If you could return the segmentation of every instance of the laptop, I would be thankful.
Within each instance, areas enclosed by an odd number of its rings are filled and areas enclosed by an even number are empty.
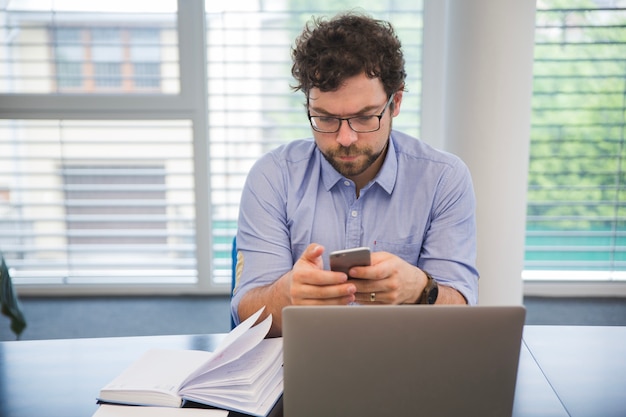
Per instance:
[[[475,416],[511,417],[512,412],[525,312],[524,306],[446,306],[413,305],[409,306],[290,306],[283,309],[284,377],[283,407],[285,417],[437,416],[442,417]]]

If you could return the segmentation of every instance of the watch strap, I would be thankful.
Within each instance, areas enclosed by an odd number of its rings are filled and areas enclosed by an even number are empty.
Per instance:
[[[427,278],[427,283],[418,302],[420,304],[425,304],[430,305],[435,304],[438,296],[438,285],[436,280],[427,272],[423,271]]]

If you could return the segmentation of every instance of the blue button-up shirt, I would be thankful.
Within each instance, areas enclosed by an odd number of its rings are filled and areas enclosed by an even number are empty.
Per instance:
[[[387,251],[428,272],[441,284],[452,287],[462,293],[470,304],[477,303],[478,273],[475,266],[476,252],[475,199],[470,173],[466,165],[457,156],[437,150],[422,142],[398,131],[392,131],[387,155],[378,175],[356,195],[355,184],[336,171],[326,160],[312,139],[293,141],[276,149],[260,158],[251,169],[242,193],[237,234],[238,263],[237,282],[231,305],[232,311],[236,313],[240,299],[250,289],[272,283],[291,269],[310,242],[324,245],[324,266],[328,268],[328,255],[331,251],[366,245],[373,251]]]

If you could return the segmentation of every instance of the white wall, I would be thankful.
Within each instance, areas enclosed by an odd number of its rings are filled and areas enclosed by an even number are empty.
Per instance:
[[[523,297],[522,272],[523,268],[528,160],[530,128],[535,11],[535,2],[531,0],[425,0],[425,38],[422,110],[422,138],[427,142],[458,155],[467,163],[472,173],[477,200],[478,253],[477,265],[481,274],[479,303],[487,305],[502,304],[521,304]]]

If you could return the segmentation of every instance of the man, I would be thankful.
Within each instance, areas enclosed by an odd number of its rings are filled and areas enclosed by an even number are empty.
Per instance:
[[[296,140],[265,155],[251,169],[242,194],[237,237],[237,283],[231,305],[234,321],[243,320],[263,306],[274,317],[270,336],[282,335],[281,310],[287,305],[436,303],[441,304],[476,304],[478,272],[475,267],[475,199],[469,171],[459,158],[434,149],[412,137],[392,130],[392,119],[400,113],[406,75],[401,45],[389,23],[349,12],[329,20],[315,19],[307,25],[294,45],[292,73],[298,83],[294,88],[304,93],[314,140]],[[331,251],[367,245],[372,250],[371,267],[353,267],[347,274],[328,270],[328,255]]]

